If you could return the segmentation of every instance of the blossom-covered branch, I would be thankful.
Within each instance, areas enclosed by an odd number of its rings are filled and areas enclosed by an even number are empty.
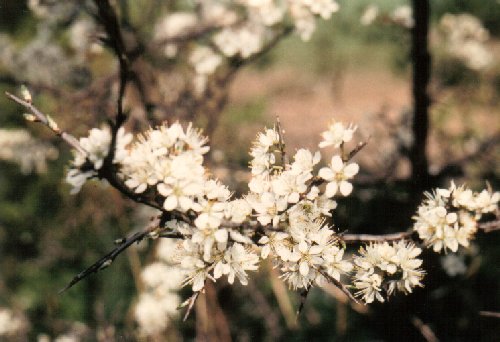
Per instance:
[[[112,135],[107,128],[89,130],[89,136],[80,139],[79,144],[87,153],[85,157],[77,151],[66,179],[77,193],[87,180],[95,177],[111,180],[111,184],[132,199],[159,209],[162,215],[148,228],[121,241],[115,249],[73,279],[68,288],[87,276],[109,265],[117,255],[134,243],[146,238],[166,237],[178,239],[170,263],[179,265],[185,275],[184,284],[190,284],[195,294],[203,290],[206,282],[225,276],[231,284],[237,279],[244,285],[248,283],[248,271],[256,271],[261,260],[269,258],[291,288],[307,292],[312,286],[330,282],[339,287],[345,294],[354,299],[343,282],[350,277],[357,296],[367,303],[386,300],[383,295],[391,296],[395,291],[409,293],[415,286],[420,286],[425,273],[422,268],[421,249],[409,240],[414,230],[422,241],[437,252],[448,249],[456,252],[459,245],[466,247],[476,231],[483,215],[497,211],[500,193],[488,189],[478,193],[453,183],[449,189],[438,189],[428,195],[415,216],[413,231],[378,236],[342,234],[326,223],[336,206],[335,198],[349,196],[353,190],[352,178],[359,172],[359,166],[350,160],[365,144],[359,142],[350,153],[346,149],[358,127],[334,121],[322,135],[321,148],[331,147],[335,152],[326,166],[320,167],[321,153],[300,148],[290,160],[286,157],[285,144],[279,125],[258,134],[251,151],[249,192],[241,198],[233,198],[227,187],[211,177],[203,162],[208,151],[207,138],[190,124],[185,129],[179,122],[150,129],[134,138],[122,129],[118,132],[112,168],[104,165]],[[361,247],[352,260],[345,259],[346,242],[370,243]]]

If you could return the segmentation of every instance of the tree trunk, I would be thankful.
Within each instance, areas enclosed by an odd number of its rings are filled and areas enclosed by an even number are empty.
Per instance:
[[[428,188],[429,184],[428,162],[426,153],[428,132],[429,128],[429,117],[428,112],[430,101],[427,91],[427,87],[430,79],[431,59],[428,49],[428,40],[429,18],[430,11],[429,4],[429,0],[412,0],[414,22],[414,26],[412,30],[412,50],[411,54],[413,67],[413,82],[412,86],[413,98],[413,106],[414,112],[412,126],[413,136],[414,140],[410,150],[410,158],[412,170],[412,194],[414,198],[419,197],[422,192]]]

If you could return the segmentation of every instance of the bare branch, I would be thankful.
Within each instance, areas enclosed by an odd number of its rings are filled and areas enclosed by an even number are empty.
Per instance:
[[[414,231],[407,231],[405,232],[401,232],[397,233],[380,235],[362,234],[345,234],[341,236],[342,240],[347,243],[356,243],[377,242],[394,241],[406,239],[410,238]]]
[[[415,316],[411,319],[412,324],[418,329],[424,338],[427,342],[439,342],[439,340],[429,326],[423,322],[420,318],[419,318]]]
[[[339,281],[332,277],[327,273],[323,270],[319,269],[320,274],[322,275],[329,281],[342,291],[348,298],[354,302],[354,303],[359,304],[359,302],[351,293],[346,287],[346,286]]]
[[[109,39],[105,41],[113,50],[119,62],[119,89],[117,103],[117,111],[114,123],[111,126],[111,141],[108,153],[103,163],[104,168],[109,168],[113,163],[117,140],[117,134],[121,126],[123,125],[127,118],[123,109],[123,102],[126,86],[128,81],[130,64],[117,16],[109,2],[109,0],[95,0],[98,10],[98,19],[104,27]]]
[[[483,231],[486,233],[492,232],[493,231],[500,230],[500,218],[497,218],[496,220],[488,222],[480,223],[479,222],[478,229],[484,230]]]
[[[344,162],[351,160],[354,156],[358,153],[368,144],[368,139],[367,141],[363,141],[358,143],[356,147],[351,151],[349,153],[346,160]]]
[[[21,105],[31,112],[36,118],[36,121],[40,122],[46,126],[53,131],[56,135],[61,137],[64,141],[84,155],[86,156],[87,152],[81,146],[78,140],[72,135],[60,129],[56,123],[48,116],[44,114],[39,110],[31,103],[27,101],[23,100],[16,96],[6,91],[5,94],[8,98]]]
[[[483,311],[480,311],[479,314],[480,316],[487,317],[497,318],[500,319],[500,312]]]
[[[194,293],[193,294],[186,302],[188,306],[185,314],[183,318],[183,321],[186,321],[190,314],[198,297],[200,293],[199,291]]]
[[[281,157],[281,165],[284,169],[289,162],[288,157],[286,153],[284,135],[284,131],[281,125],[281,123],[279,118],[277,115],[276,119],[275,128],[278,134],[279,140],[279,150]]]
[[[149,235],[153,230],[157,228],[160,222],[160,218],[155,218],[151,223],[144,231],[138,232],[134,234],[127,238],[114,242],[119,245],[110,252],[89,267],[78,274],[62,289],[58,292],[60,293],[64,292],[76,284],[90,275],[110,266],[116,257],[132,245],[141,241]]]
[[[116,56],[118,58],[120,71],[120,81],[119,94],[117,102],[117,115],[115,125],[119,127],[125,121],[126,117],[123,111],[123,99],[128,78],[129,61],[117,16],[114,11],[108,0],[95,0],[98,10],[98,19],[103,26],[108,36],[106,43],[113,49]]]
[[[71,280],[69,284],[59,291],[59,293],[63,293],[74,285],[88,276],[93,273],[96,273],[101,270],[111,265],[115,258],[124,251],[135,242],[139,242],[145,238],[149,233],[148,231],[142,231],[134,234],[117,247],[96,262],[92,265],[77,275]]]

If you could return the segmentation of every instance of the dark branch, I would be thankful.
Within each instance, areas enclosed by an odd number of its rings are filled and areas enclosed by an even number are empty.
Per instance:
[[[431,58],[428,47],[429,13],[430,11],[429,0],[412,0],[413,13],[415,24],[412,30],[412,50],[411,54],[413,69],[413,83],[412,87],[413,97],[413,120],[412,124],[413,138],[413,142],[410,148],[410,158],[412,170],[412,182],[414,199],[417,199],[424,190],[426,190],[429,184],[428,161],[426,152],[429,127],[429,109],[430,101],[428,93],[428,84],[430,79],[431,67]]]
[[[296,319],[298,320],[300,314],[303,310],[307,299],[307,297],[310,291],[310,287],[305,289],[300,293],[300,304],[296,313]]]
[[[119,62],[119,89],[117,103],[117,111],[115,120],[111,127],[112,135],[109,152],[104,161],[104,167],[112,165],[115,153],[117,136],[118,131],[125,121],[127,117],[123,109],[123,100],[125,93],[126,86],[128,81],[130,64],[117,16],[108,0],[95,0],[98,10],[97,18],[104,28],[107,34],[108,38],[105,43],[112,48]]]
[[[64,288],[59,291],[59,293],[63,293],[74,285],[93,273],[96,273],[101,270],[111,265],[115,258],[133,244],[141,241],[151,232],[147,231],[139,232],[134,234],[130,237],[125,239],[122,243],[110,252],[96,262],[92,265],[74,277]]]

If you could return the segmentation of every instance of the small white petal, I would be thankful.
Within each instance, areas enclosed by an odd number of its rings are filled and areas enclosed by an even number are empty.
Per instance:
[[[346,181],[342,181],[340,184],[340,191],[342,195],[347,196],[352,192],[353,188],[352,184]]]
[[[331,166],[332,170],[336,172],[340,172],[343,169],[344,165],[344,164],[340,156],[336,155],[334,157],[333,155],[331,162]]]
[[[356,163],[351,163],[345,167],[343,172],[346,177],[351,178],[359,172],[359,165]]]
[[[169,211],[173,210],[177,207],[178,201],[176,196],[168,196],[165,201],[163,206],[165,210]]]
[[[306,276],[308,275],[309,271],[309,267],[307,262],[304,261],[300,263],[299,268],[300,274],[305,277]]]
[[[338,186],[337,182],[334,181],[327,184],[325,192],[325,196],[329,198],[333,197],[337,192],[338,188]]]

